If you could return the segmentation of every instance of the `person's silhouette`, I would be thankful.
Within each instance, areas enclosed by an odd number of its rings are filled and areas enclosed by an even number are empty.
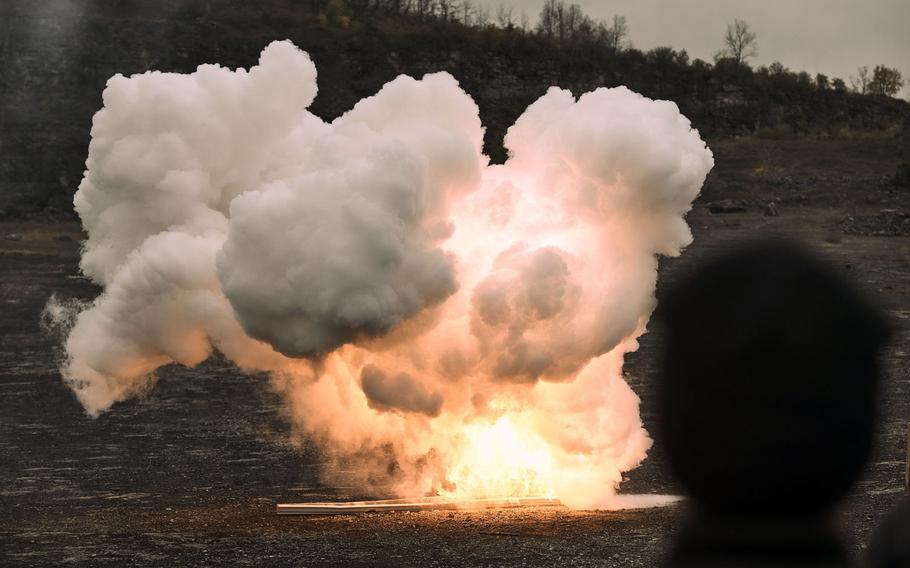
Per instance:
[[[668,559],[668,566],[847,566],[847,553],[827,517],[832,505],[842,497],[859,473],[870,449],[876,417],[877,354],[889,335],[885,319],[846,279],[800,246],[782,242],[755,244],[713,260],[685,279],[662,301],[658,316],[667,330],[658,391],[659,433],[672,470],[691,498],[694,516],[680,533]]]

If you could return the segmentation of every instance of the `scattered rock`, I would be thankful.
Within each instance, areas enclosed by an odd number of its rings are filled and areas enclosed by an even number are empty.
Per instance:
[[[772,201],[764,205],[764,214],[767,216],[775,217],[779,216],[779,212],[776,203]]]
[[[10,233],[5,236],[6,241],[7,240],[14,241],[21,241],[23,237],[19,234],[15,233]]]
[[[721,214],[742,213],[748,211],[748,204],[744,201],[726,199],[707,203],[707,207],[710,213],[715,214]]]
[[[859,216],[847,215],[839,226],[844,233],[867,236],[910,236],[910,213],[892,209],[883,209],[877,213],[869,215]]]

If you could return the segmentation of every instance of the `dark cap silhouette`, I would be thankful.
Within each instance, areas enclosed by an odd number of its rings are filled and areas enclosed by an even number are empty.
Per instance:
[[[876,417],[877,353],[889,334],[884,318],[847,279],[801,246],[784,242],[754,244],[710,262],[681,283],[663,300],[658,314],[668,331],[659,388],[660,433],[673,471],[701,510],[724,515],[811,515],[822,512],[844,494],[863,466],[870,448]]]

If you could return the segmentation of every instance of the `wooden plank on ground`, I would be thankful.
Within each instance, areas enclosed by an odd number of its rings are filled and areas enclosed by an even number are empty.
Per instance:
[[[562,506],[561,502],[556,498],[548,497],[492,498],[460,500],[450,499],[442,497],[426,497],[424,498],[379,500],[369,501],[296,503],[278,504],[276,510],[278,515],[323,515],[389,511],[457,510],[472,510],[488,508],[541,507]]]

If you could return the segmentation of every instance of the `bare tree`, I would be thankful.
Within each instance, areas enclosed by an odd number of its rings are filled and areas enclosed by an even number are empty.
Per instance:
[[[496,17],[497,25],[502,28],[506,29],[510,29],[514,28],[513,10],[511,6],[500,4],[497,9]]]
[[[538,33],[550,38],[557,36],[558,21],[561,13],[561,2],[558,0],[545,0],[545,1],[540,13],[537,28]]]
[[[577,28],[580,21],[583,16],[580,6],[577,4],[573,3],[563,7],[562,14],[562,40],[572,36],[574,32]]]
[[[741,64],[745,63],[747,59],[757,56],[759,52],[756,34],[752,31],[748,23],[743,20],[735,19],[732,24],[728,24],[724,38],[725,48],[718,54],[722,57],[732,58]]]
[[[422,19],[426,19],[432,16],[434,11],[434,4],[433,0],[415,0],[414,5],[414,10],[417,16]]]
[[[850,79],[851,86],[853,91],[862,94],[867,94],[871,80],[869,73],[868,65],[857,68],[858,76],[856,77],[851,76]]]
[[[466,26],[470,26],[472,17],[474,10],[473,6],[470,0],[463,0],[460,6],[460,10],[461,22]]]
[[[489,11],[486,7],[481,4],[478,7],[475,13],[474,24],[475,27],[484,28],[488,27],[490,22],[490,16]]]
[[[815,83],[817,87],[821,90],[828,90],[830,86],[830,82],[828,77],[822,73],[818,73],[815,78]]]
[[[440,18],[444,21],[455,19],[455,15],[458,9],[457,4],[455,0],[437,0],[437,11]]]
[[[628,46],[629,28],[625,16],[617,15],[612,18],[612,24],[608,27],[603,28],[601,34],[604,42],[611,51],[618,52],[623,50]]]
[[[545,0],[535,29],[538,34],[557,41],[560,46],[579,45],[601,43],[616,51],[620,51],[628,45],[628,25],[624,16],[617,16],[613,18],[612,26],[594,20],[585,13],[578,3],[567,3],[562,0]]]
[[[868,85],[868,91],[873,94],[891,96],[893,96],[900,92],[904,84],[900,71],[897,69],[888,68],[883,65],[877,65],[873,72],[873,77],[871,81]]]

